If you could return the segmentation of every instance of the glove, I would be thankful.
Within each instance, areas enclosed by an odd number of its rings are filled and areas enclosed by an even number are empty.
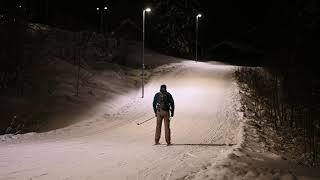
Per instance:
[[[175,112],[171,111],[171,117],[174,117],[174,113]]]

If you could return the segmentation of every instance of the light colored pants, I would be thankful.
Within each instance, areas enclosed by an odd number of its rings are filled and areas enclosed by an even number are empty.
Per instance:
[[[170,113],[166,111],[160,110],[160,113],[158,110],[157,115],[157,122],[155,136],[155,143],[159,143],[159,142],[161,135],[162,120],[164,120],[165,132],[165,137],[167,144],[169,144],[171,143],[171,139],[170,124]]]

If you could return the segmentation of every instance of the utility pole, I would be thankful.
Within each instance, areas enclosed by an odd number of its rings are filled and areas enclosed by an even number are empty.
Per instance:
[[[195,61],[198,62],[198,31],[199,27],[198,29],[199,18],[203,17],[202,16],[202,14],[198,14],[196,17],[196,54]]]
[[[144,52],[145,54],[144,50],[145,52],[144,48],[145,50],[145,16],[146,12],[151,12],[151,9],[149,8],[147,8],[143,10],[143,40],[142,47],[143,45],[142,50],[142,98],[144,98],[144,78],[145,62],[145,57]]]
[[[96,8],[96,9],[98,12],[100,16],[99,15],[100,19],[99,17],[100,20],[99,25],[99,29],[100,33],[104,33],[104,14],[106,10],[107,12],[108,8],[106,5],[105,7],[101,8]]]

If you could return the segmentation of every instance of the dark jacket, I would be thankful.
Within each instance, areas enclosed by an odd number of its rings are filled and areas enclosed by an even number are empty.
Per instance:
[[[168,92],[165,92],[167,95],[169,99],[169,103],[172,115],[173,114],[174,114],[175,107],[174,102],[172,95]],[[156,93],[158,94],[155,94],[153,102],[153,108],[155,113],[157,113],[157,103],[159,103],[160,99],[160,92]]]

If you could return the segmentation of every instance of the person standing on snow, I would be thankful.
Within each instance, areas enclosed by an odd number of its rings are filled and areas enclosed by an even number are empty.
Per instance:
[[[169,113],[171,110],[171,117],[175,116],[174,115],[174,111],[175,107],[174,102],[172,95],[168,92],[167,93],[167,89],[166,85],[161,85],[160,90],[160,92],[156,93],[154,97],[153,103],[153,107],[155,114],[157,118],[157,122],[155,136],[155,145],[158,145],[161,136],[161,132],[162,120],[164,120],[165,132],[165,137],[167,144],[167,145],[171,145],[171,141],[170,122],[170,113]]]

